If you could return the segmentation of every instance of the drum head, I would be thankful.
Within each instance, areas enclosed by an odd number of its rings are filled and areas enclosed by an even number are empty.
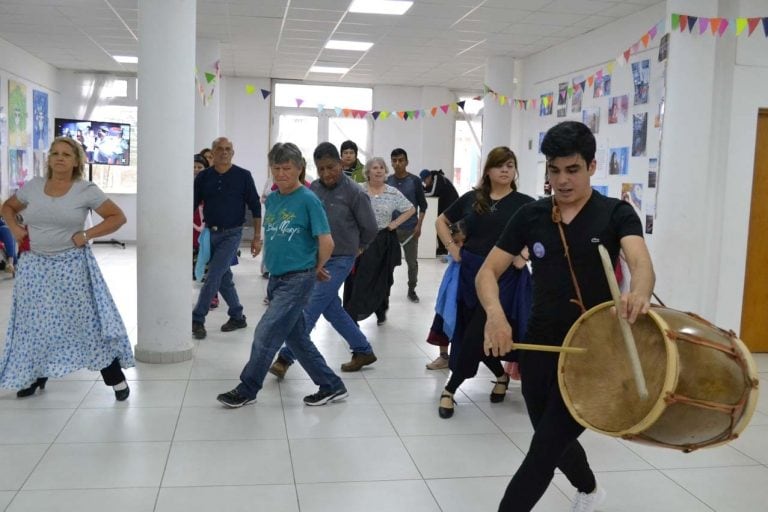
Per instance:
[[[670,353],[670,348],[659,325],[660,320],[652,313],[639,316],[632,328],[649,395],[645,400],[638,395],[629,358],[617,318],[611,310],[612,302],[606,302],[589,310],[571,327],[563,346],[582,347],[588,349],[585,354],[561,354],[559,362],[559,383],[564,400],[574,418],[585,427],[610,435],[617,436],[634,433],[643,430],[653,418],[661,414],[664,408],[663,389],[674,389],[676,374],[676,352]]]

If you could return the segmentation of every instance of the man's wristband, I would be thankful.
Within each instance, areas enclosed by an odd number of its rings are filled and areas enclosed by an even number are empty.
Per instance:
[[[82,234],[85,242],[89,241],[88,240],[88,236],[86,231],[82,231]]]

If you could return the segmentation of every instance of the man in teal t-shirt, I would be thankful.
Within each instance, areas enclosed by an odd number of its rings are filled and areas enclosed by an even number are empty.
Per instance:
[[[334,244],[323,205],[314,193],[305,188],[299,179],[303,163],[301,151],[292,143],[277,143],[269,152],[270,170],[278,189],[267,197],[263,222],[265,230],[266,265],[270,270],[268,289],[269,306],[255,329],[250,358],[240,376],[241,383],[231,391],[218,395],[218,401],[230,408],[240,407],[254,401],[275,355],[283,342],[291,349],[306,372],[319,388],[318,392],[304,397],[305,405],[322,405],[345,398],[348,394],[343,382],[330,368],[311,340],[306,328],[303,311],[309,300],[315,281],[327,281],[330,277],[324,266],[332,254]]]

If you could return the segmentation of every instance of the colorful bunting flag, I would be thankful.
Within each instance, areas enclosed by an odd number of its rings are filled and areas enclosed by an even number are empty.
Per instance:
[[[371,114],[374,120],[378,120],[378,119],[380,115],[380,111],[372,111]]]
[[[698,18],[697,16],[690,16],[689,14],[688,19],[688,29],[689,33],[693,31],[692,30],[695,25]]]
[[[204,73],[206,80],[206,82],[210,84],[211,82],[215,80],[216,76],[215,74],[206,72],[207,73]]]
[[[687,27],[687,16],[685,15],[680,15],[679,17],[679,21],[680,25],[679,28],[680,32],[683,32]]]
[[[736,36],[740,36],[747,27],[747,20],[748,19],[739,17],[740,18],[736,18],[735,26],[735,30]]]
[[[727,29],[729,25],[729,20],[725,18],[722,18],[721,21],[719,29],[719,37],[723,35]]]
[[[707,30],[709,23],[710,19],[705,17],[703,17],[699,19],[699,35],[701,35]]]
[[[342,112],[342,108],[338,107],[334,107],[336,108],[334,109],[337,117],[341,116]]]
[[[254,94],[256,89],[254,85],[250,84],[246,84],[245,88],[246,92],[247,95],[251,95]]]
[[[720,18],[711,18],[710,21],[710,27],[712,35],[714,35],[719,32],[719,27],[721,20]]]
[[[672,26],[672,30],[677,30],[680,24],[680,15],[678,14],[674,14],[674,12],[671,16]]]
[[[435,117],[437,113],[438,107],[434,106],[436,107],[432,107],[431,112],[432,117]]]
[[[440,107],[444,114],[447,114],[449,107],[449,105],[445,104],[446,105],[441,105]]]
[[[641,39],[644,48],[647,48],[649,44],[650,40],[651,37],[649,33],[646,33]]]
[[[466,101],[459,101],[461,102],[457,102],[458,107],[460,107],[463,111],[465,108]]]
[[[748,36],[751,36],[754,31],[759,24],[760,22],[760,18],[749,18],[748,21],[749,30],[748,32]]]
[[[264,89],[261,89],[261,93],[263,97],[263,99],[266,99],[271,93],[272,92]]]
[[[763,27],[765,36],[768,37],[768,17],[763,17],[762,20]]]
[[[300,108],[304,101],[304,100],[300,98],[296,98],[295,100],[296,102],[297,108]]]

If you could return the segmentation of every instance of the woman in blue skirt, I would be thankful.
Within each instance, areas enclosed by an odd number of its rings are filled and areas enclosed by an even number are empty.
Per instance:
[[[0,360],[0,387],[18,389],[17,397],[28,397],[45,388],[48,377],[60,377],[80,369],[100,370],[105,383],[113,387],[117,401],[127,400],[130,391],[121,368],[133,367],[135,363],[125,327],[102,276],[88,243],[90,239],[111,234],[126,222],[124,214],[96,185],[83,179],[85,156],[79,142],[67,137],[56,137],[49,151],[47,177],[32,179],[3,204],[0,212],[17,241],[29,236],[31,250],[19,257],[4,351]],[[87,230],[83,226],[89,210],[95,211],[103,220]],[[24,225],[16,221],[17,213],[23,215]]]

